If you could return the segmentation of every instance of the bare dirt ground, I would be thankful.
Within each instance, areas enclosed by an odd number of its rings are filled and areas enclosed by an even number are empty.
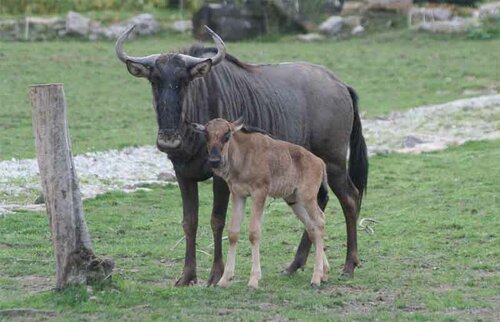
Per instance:
[[[444,104],[420,107],[403,112],[395,112],[386,116],[368,119],[363,119],[363,129],[370,155],[382,153],[417,153],[444,149],[448,146],[475,140],[487,140],[500,138],[500,94],[453,101]],[[80,188],[84,198],[91,198],[108,191],[134,191],[147,184],[173,182],[175,178],[172,165],[164,154],[156,150],[155,146],[144,146],[144,147],[89,153],[75,157],[75,163],[80,182]],[[35,201],[41,193],[38,171],[36,160],[16,160],[0,161],[0,217],[17,209],[44,210],[43,204],[38,206]]]

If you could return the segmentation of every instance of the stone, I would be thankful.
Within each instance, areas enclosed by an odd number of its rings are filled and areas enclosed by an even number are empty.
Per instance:
[[[160,25],[158,21],[150,14],[141,14],[131,18],[125,22],[104,27],[97,24],[91,24],[89,36],[89,40],[96,40],[100,39],[115,40],[127,29],[132,25],[136,25],[136,26],[130,36],[132,38],[136,35],[146,36],[151,35],[157,33],[160,29]]]
[[[145,13],[132,17],[124,24],[128,26],[134,24],[137,26],[133,31],[140,35],[152,35],[156,33],[160,30],[160,25],[158,21],[154,17],[152,14]]]
[[[301,34],[297,35],[297,39],[308,42],[317,41],[319,41],[324,39],[326,38],[322,35],[317,33],[309,33],[307,34]]]
[[[73,11],[69,11],[66,17],[66,33],[72,35],[87,36],[90,31],[90,25],[91,19]]]
[[[340,16],[331,16],[319,26],[319,32],[323,34],[329,36],[333,36],[337,34],[341,31],[344,24],[344,18]]]
[[[479,18],[482,19],[494,18],[495,19],[500,19],[500,1],[496,1],[498,2],[493,2],[484,4],[479,7]]]
[[[367,5],[365,2],[359,1],[346,1],[343,6],[343,8],[341,14],[343,16],[356,15],[360,14],[366,9]]]
[[[417,137],[410,135],[408,135],[403,138],[402,147],[405,148],[412,148],[420,144],[425,143],[425,142]]]
[[[344,23],[345,25],[350,27],[353,28],[361,25],[362,19],[362,17],[358,15],[354,15],[350,16],[344,16]]]
[[[413,6],[413,0],[369,0],[368,3],[367,10],[376,11],[376,10],[383,11],[388,11],[400,13],[407,13]]]
[[[203,40],[209,40],[210,38],[204,27],[206,25],[216,32],[225,41],[236,41],[255,37],[266,33],[265,19],[263,19],[263,12],[259,12],[253,11],[248,8],[241,8],[234,4],[205,4],[192,16],[193,34],[196,39]]]
[[[467,31],[472,27],[478,26],[478,22],[474,19],[470,18],[464,19],[466,18],[456,17],[451,20],[446,21],[442,21],[422,22],[411,27],[414,30],[418,30],[431,32],[436,33],[463,33]]]
[[[450,9],[441,7],[433,8],[425,8],[413,7],[408,13],[408,23],[410,27],[415,23],[425,22],[440,21],[444,21],[452,19],[452,13]]]
[[[182,20],[178,21],[175,21],[172,26],[172,30],[173,29],[178,32],[184,33],[185,32],[192,31],[193,29],[193,25],[191,20]]]
[[[359,25],[355,27],[354,27],[351,32],[352,35],[359,35],[364,33],[365,29],[363,26]]]

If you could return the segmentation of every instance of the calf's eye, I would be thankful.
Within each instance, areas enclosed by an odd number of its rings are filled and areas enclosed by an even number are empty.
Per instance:
[[[223,142],[225,143],[230,139],[231,131],[230,133],[229,131],[225,133],[223,138]]]

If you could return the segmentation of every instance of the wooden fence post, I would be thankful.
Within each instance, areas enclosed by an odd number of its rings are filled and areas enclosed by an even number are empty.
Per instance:
[[[67,122],[65,97],[62,84],[31,85],[30,93],[32,108],[32,119],[41,181],[52,235],[52,239],[56,260],[56,289],[63,289],[67,284],[84,283],[91,283],[108,278],[113,268],[113,263],[109,260],[98,260],[93,253],[91,241],[84,215],[78,181],[71,153],[71,147]]]

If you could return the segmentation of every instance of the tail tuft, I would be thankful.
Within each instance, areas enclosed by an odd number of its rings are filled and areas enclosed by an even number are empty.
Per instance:
[[[362,132],[362,126],[359,114],[358,103],[358,96],[352,87],[348,87],[349,92],[353,102],[354,115],[353,126],[350,139],[350,146],[349,163],[348,161],[349,168],[348,170],[349,176],[360,193],[360,204],[364,193],[366,193],[368,177],[368,158],[367,147]]]

